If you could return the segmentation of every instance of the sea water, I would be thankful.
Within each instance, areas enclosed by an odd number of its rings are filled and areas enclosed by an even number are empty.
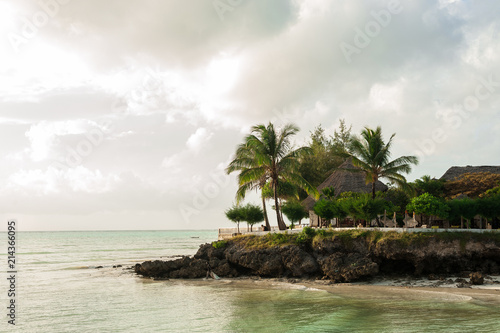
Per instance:
[[[500,332],[500,300],[497,293],[485,299],[444,292],[441,288],[435,292],[398,288],[377,288],[372,286],[340,287],[326,291],[299,284],[291,284],[261,279],[237,280],[178,280],[156,281],[138,276],[129,268],[139,262],[154,259],[168,260],[180,255],[194,255],[200,244],[217,240],[217,231],[96,231],[92,232],[18,232],[17,239],[16,326],[8,324],[7,309],[8,304],[7,257],[6,251],[0,255],[3,261],[0,306],[5,313],[0,324],[0,332],[160,332]],[[7,236],[2,233],[6,249]]]

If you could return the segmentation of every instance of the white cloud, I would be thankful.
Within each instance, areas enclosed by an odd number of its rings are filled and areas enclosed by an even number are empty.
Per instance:
[[[79,166],[73,169],[59,170],[53,167],[49,167],[44,171],[39,169],[31,170],[21,170],[10,176],[7,181],[7,187],[16,192],[30,193],[38,196],[57,193],[68,195],[72,192],[101,193],[110,191],[116,184],[120,182],[120,177],[115,174],[110,174],[105,176],[98,170],[92,171],[81,166]]]
[[[492,159],[500,144],[491,140],[498,132],[491,120],[499,117],[500,86],[455,128],[438,116],[439,112],[453,110],[469,96],[474,96],[477,85],[493,73],[493,82],[500,82],[500,49],[498,3],[454,0],[400,2],[404,10],[391,16],[390,22],[347,62],[339,46],[341,42],[354,44],[357,31],[374,19],[372,12],[386,9],[390,1],[338,0],[261,0],[243,1],[221,19],[210,1],[154,0],[146,2],[86,0],[69,2],[15,54],[6,37],[0,41],[0,140],[10,143],[1,147],[0,182],[4,185],[0,199],[17,212],[31,211],[28,204],[18,204],[29,197],[34,210],[57,215],[62,202],[67,212],[90,213],[133,211],[136,216],[143,211],[176,210],[180,203],[188,203],[196,189],[202,192],[210,181],[210,171],[227,164],[227,159],[253,125],[270,121],[278,123],[295,122],[302,130],[295,140],[299,145],[319,123],[331,134],[343,117],[356,134],[362,127],[381,125],[386,136],[397,132],[394,150],[401,154],[413,153],[441,127],[449,139],[436,145],[413,174],[439,176],[451,163],[470,164],[499,163]],[[21,33],[19,16],[30,16],[40,8],[38,2],[6,2],[0,1],[0,31]],[[233,198],[237,185],[233,184],[210,202],[210,211],[223,211]],[[88,154],[88,135],[99,129],[104,135]],[[79,147],[85,156],[71,166],[66,162]],[[65,164],[59,169],[49,167],[55,161]],[[462,151],[477,151],[473,159]]]
[[[390,85],[378,84],[377,82],[370,90],[368,104],[374,111],[401,113],[401,104],[403,95],[402,93],[403,87],[401,83],[397,83]]]
[[[86,146],[90,146],[91,148],[102,140],[103,131],[107,130],[100,125],[92,121],[83,119],[75,119],[77,120],[59,121],[52,122],[46,121],[42,121],[32,125],[26,133],[26,137],[30,140],[31,146],[28,151],[30,156],[33,161],[37,162],[49,159],[50,158],[55,159],[60,151],[58,152],[54,151],[54,147],[61,142],[58,141],[62,137],[70,135],[86,135]],[[92,136],[95,131],[99,131],[99,142],[95,141]],[[72,149],[74,150],[78,148],[79,144],[78,142]]]
[[[186,146],[190,149],[196,153],[197,153],[206,145],[207,145],[211,138],[213,137],[214,133],[209,131],[205,128],[201,127],[196,130],[196,132],[191,135],[188,139],[186,143]]]

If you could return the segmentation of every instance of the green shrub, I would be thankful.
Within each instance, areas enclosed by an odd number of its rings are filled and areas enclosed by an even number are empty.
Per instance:
[[[299,233],[296,238],[295,241],[296,243],[300,245],[301,244],[305,244],[309,243],[311,239],[307,235],[303,233]]]
[[[327,231],[322,229],[320,229],[316,231],[316,235],[323,237],[326,237],[327,235]]]
[[[304,227],[302,231],[302,235],[303,234],[310,238],[314,237],[316,233],[315,229],[314,229],[310,227]]]
[[[221,248],[225,248],[226,247],[228,242],[224,240],[220,240],[222,241],[218,241],[212,242],[212,246],[217,249]]]
[[[270,234],[271,237],[270,242],[271,240],[271,245],[280,245],[288,242],[289,238],[287,234],[279,233],[272,233],[274,234]]]

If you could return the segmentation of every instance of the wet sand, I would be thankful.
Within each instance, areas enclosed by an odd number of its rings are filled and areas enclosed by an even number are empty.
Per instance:
[[[312,280],[277,278],[260,278],[256,277],[226,278],[218,280],[207,279],[191,280],[168,280],[175,283],[219,286],[224,287],[270,289],[281,289],[327,292],[340,297],[368,300],[411,300],[449,302],[476,302],[485,303],[500,308],[500,276],[492,276],[485,280],[485,285],[471,286],[458,288],[456,282],[450,283],[443,283],[439,281],[424,279],[381,279],[364,282],[348,283],[332,283],[328,280]],[[459,278],[450,277],[445,282]]]

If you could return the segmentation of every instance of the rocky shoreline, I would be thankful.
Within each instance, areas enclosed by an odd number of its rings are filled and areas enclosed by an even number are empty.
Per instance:
[[[249,246],[244,238],[236,238],[223,243],[203,244],[193,257],[185,257],[168,261],[148,261],[135,265],[134,269],[137,274],[154,279],[192,279],[206,277],[208,265],[218,276],[227,278],[244,277],[325,280],[335,283],[342,283],[387,278],[398,278],[409,279],[426,278],[439,284],[454,283],[460,287],[482,284],[488,275],[500,275],[500,247],[493,239],[489,241],[473,239],[444,239],[432,236],[422,240],[406,243],[399,239],[371,240],[363,237],[353,238],[342,237],[322,238],[301,244],[289,244],[261,247]],[[449,276],[457,276],[452,281]]]

